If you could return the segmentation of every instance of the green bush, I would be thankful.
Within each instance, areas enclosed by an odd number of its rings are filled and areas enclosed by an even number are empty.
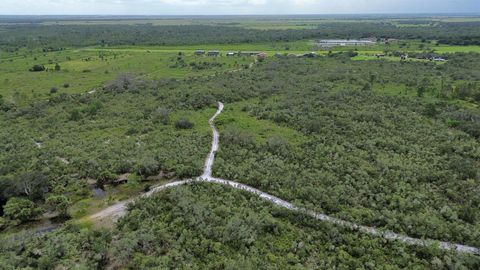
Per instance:
[[[175,127],[178,129],[192,129],[194,126],[194,124],[187,119],[186,118],[182,118],[175,122]]]
[[[24,222],[31,220],[37,217],[41,212],[41,210],[35,206],[35,203],[27,199],[19,198],[15,197],[10,199],[9,199],[4,207],[4,216],[10,219],[10,220]]]
[[[159,107],[152,113],[152,119],[154,123],[160,123],[164,125],[166,125],[170,123],[170,110],[169,110],[165,108]]]
[[[62,217],[67,217],[68,215],[67,211],[69,206],[71,205],[71,200],[67,197],[63,195],[53,195],[49,197],[48,197],[46,201],[46,203],[50,208],[52,210],[56,212]]]
[[[9,224],[8,220],[3,217],[0,216],[0,231],[6,228],[7,228],[8,224]]]
[[[45,67],[42,65],[38,65],[38,64],[33,66],[28,70],[31,72],[38,72],[45,71]]]

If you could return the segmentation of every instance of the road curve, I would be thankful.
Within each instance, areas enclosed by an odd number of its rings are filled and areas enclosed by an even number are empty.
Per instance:
[[[480,249],[474,247],[453,243],[434,240],[414,238],[389,231],[380,230],[376,228],[361,225],[319,213],[303,208],[295,206],[289,202],[244,184],[229,180],[212,177],[212,167],[214,162],[215,154],[218,149],[219,141],[219,134],[214,124],[215,118],[223,112],[224,104],[219,102],[217,111],[209,121],[209,124],[213,133],[212,146],[211,150],[206,159],[203,175],[197,178],[172,182],[152,188],[153,189],[146,193],[140,197],[148,197],[157,192],[167,189],[195,182],[204,182],[220,184],[232,187],[232,188],[245,191],[256,195],[263,199],[276,205],[296,212],[303,213],[317,220],[327,222],[352,230],[393,241],[399,241],[409,245],[424,246],[436,246],[443,250],[449,250],[477,255],[480,255]],[[94,220],[99,220],[107,218],[116,219],[122,216],[126,213],[126,205],[134,200],[120,202],[89,217]]]

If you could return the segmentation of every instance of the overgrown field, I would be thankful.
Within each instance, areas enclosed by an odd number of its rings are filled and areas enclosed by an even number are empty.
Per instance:
[[[227,52],[252,51],[265,52],[271,57],[278,53],[286,55],[301,55],[307,52],[316,51],[320,55],[328,55],[342,53],[349,53],[356,60],[378,60],[376,54],[384,53],[388,55],[383,60],[400,61],[400,56],[404,54],[410,54],[408,61],[430,62],[426,58],[441,55],[449,60],[454,57],[452,53],[459,52],[469,53],[480,51],[480,46],[461,46],[439,45],[433,42],[409,41],[400,41],[389,44],[379,44],[374,46],[346,47],[338,47],[319,50],[314,40],[290,41],[261,43],[187,45],[179,46],[136,46],[92,47],[77,49],[68,49],[51,52],[40,52],[36,50],[27,50],[23,49],[16,52],[4,53],[0,60],[0,95],[6,100],[19,106],[24,106],[35,100],[53,98],[62,94],[83,93],[102,88],[105,83],[115,78],[120,74],[128,73],[132,75],[149,79],[174,78],[180,79],[191,77],[213,75],[228,71],[234,71],[244,68],[255,60],[251,57],[226,57]],[[194,56],[195,50],[220,50],[221,57]],[[468,56],[455,62],[469,61]],[[34,68],[40,68],[35,73]],[[416,57],[423,58],[417,61]]]
[[[13,54],[0,60],[0,94],[7,100],[21,106],[28,104],[30,100],[54,98],[62,94],[83,93],[102,88],[105,83],[115,78],[120,74],[126,73],[151,79],[172,78],[184,78],[198,76],[210,75],[228,70],[234,70],[242,68],[254,60],[249,57],[223,58],[207,57],[197,57],[193,55],[193,51],[172,50],[151,50],[147,49],[129,50],[104,50],[100,51],[85,49],[79,50],[69,50],[42,53],[25,51],[17,54]],[[30,70],[36,65],[46,69],[35,72]]]
[[[479,246],[480,230],[480,171],[479,55],[475,53],[451,53],[445,63],[419,61],[403,62],[386,60],[354,61],[351,52],[332,52],[317,58],[270,58],[246,69],[252,58],[198,58],[186,53],[146,50],[133,48],[70,50],[14,58],[4,74],[21,86],[21,80],[29,82],[22,92],[42,93],[17,100],[15,92],[0,99],[0,178],[2,213],[0,228],[6,229],[5,238],[22,224],[53,216],[80,218],[99,208],[149,188],[154,183],[200,175],[212,134],[206,122],[214,112],[217,101],[223,101],[227,107],[216,123],[221,132],[221,142],[214,169],[215,175],[246,183],[299,205],[345,219],[410,235]],[[77,262],[86,268],[110,266],[118,268],[139,265],[147,267],[169,267],[176,263],[184,268],[275,268],[354,268],[367,265],[371,268],[427,268],[456,267],[479,268],[478,258],[440,252],[434,248],[413,248],[360,235],[279,210],[243,193],[209,185],[193,185],[163,193],[150,199],[140,200],[117,226],[109,230],[81,229],[70,225],[44,236],[29,236],[1,246],[6,266],[49,268],[60,265],[70,266]],[[115,189],[126,193],[94,201],[92,187],[110,187],[127,173],[128,183]],[[18,69],[27,69],[36,63],[42,63],[52,71],[19,75]],[[61,86],[71,73],[71,86],[43,92],[51,82]],[[115,75],[126,70],[134,75]],[[29,77],[36,78],[38,82],[28,81]],[[97,92],[85,93],[95,87]]]

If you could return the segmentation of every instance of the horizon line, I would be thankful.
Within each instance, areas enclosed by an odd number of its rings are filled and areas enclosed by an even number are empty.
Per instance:
[[[480,16],[480,11],[478,12],[413,12],[409,13],[403,12],[399,13],[387,12],[357,13],[257,13],[249,13],[241,14],[235,13],[227,14],[45,14],[0,14],[0,16],[32,16],[30,17],[39,16],[103,16],[107,17],[110,16],[131,16],[144,17],[167,16],[233,16],[292,16],[305,15],[314,16],[349,15],[459,15]]]

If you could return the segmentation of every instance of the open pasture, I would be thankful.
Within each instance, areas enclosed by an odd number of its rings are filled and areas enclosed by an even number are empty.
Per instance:
[[[288,54],[301,54],[315,50],[320,55],[338,52],[355,51],[359,54],[353,60],[376,60],[375,54],[387,52],[434,52],[439,54],[461,52],[480,52],[480,46],[464,46],[438,45],[432,42],[410,41],[396,41],[389,44],[378,44],[371,46],[317,48],[314,40],[301,40],[302,41],[268,43],[218,44],[166,46],[126,46],[104,47],[89,47],[78,49],[70,49],[54,52],[22,51],[15,53],[2,53],[0,60],[0,95],[16,104],[24,105],[33,99],[43,99],[63,93],[85,93],[102,87],[104,83],[114,78],[120,74],[127,73],[137,76],[144,76],[152,79],[167,78],[183,78],[197,76],[209,75],[228,70],[236,70],[244,67],[253,61],[253,57],[226,57],[227,52],[251,51],[264,52],[270,57],[277,53]],[[195,51],[201,49],[206,51],[213,50],[219,50],[222,57],[194,56]],[[28,71],[35,65],[43,65],[47,71],[35,72]],[[387,60],[399,60],[399,57],[386,57]],[[56,70],[57,63],[60,70]]]
[[[72,49],[58,52],[36,53],[8,58],[1,60],[0,69],[0,81],[2,85],[0,93],[6,98],[18,104],[26,104],[28,100],[46,98],[52,95],[64,93],[84,93],[103,86],[105,82],[111,80],[120,74],[127,73],[139,76],[145,76],[152,79],[169,78],[183,78],[193,76],[203,76],[230,69],[238,69],[254,60],[247,58],[238,58],[232,59],[224,57],[218,58],[193,56],[193,52],[189,52],[179,55],[180,50],[147,50],[143,49],[111,50]],[[28,71],[35,65],[43,65],[47,71],[34,72]],[[57,63],[61,70],[54,70]]]

